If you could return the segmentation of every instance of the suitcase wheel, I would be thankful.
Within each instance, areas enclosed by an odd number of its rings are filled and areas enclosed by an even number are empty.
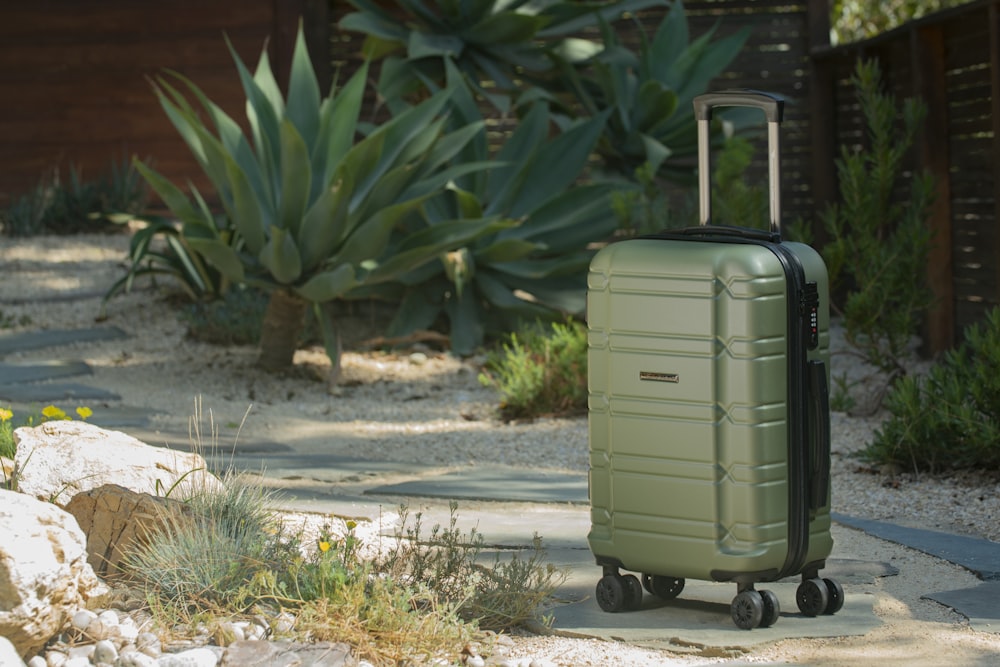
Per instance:
[[[731,616],[734,623],[741,629],[750,630],[761,625],[764,615],[764,605],[763,598],[760,592],[753,590],[746,590],[737,594],[731,604]]]
[[[778,598],[776,594],[769,590],[762,590],[758,592],[761,596],[763,604],[763,615],[759,627],[765,628],[773,625],[778,619],[780,615],[780,606]]]
[[[640,608],[643,594],[642,585],[635,575],[607,574],[600,579],[597,584],[595,594],[599,606],[603,611],[614,613],[622,611],[633,611]]]
[[[649,593],[658,597],[664,600],[670,600],[675,598],[683,591],[685,584],[685,579],[658,575],[643,574],[642,581],[642,585]]]
[[[731,618],[738,627],[745,630],[751,630],[758,627],[764,628],[772,626],[780,617],[780,605],[777,595],[769,590],[762,590],[758,591],[751,588],[739,592],[731,603]]]
[[[823,614],[831,615],[836,613],[842,609],[844,602],[844,592],[840,583],[832,579],[826,578],[822,580],[828,589],[828,602]]]
[[[844,597],[843,590],[839,583],[831,579],[812,578],[803,580],[796,591],[796,600],[800,611],[806,616],[813,617],[823,614],[834,614],[842,608]]]

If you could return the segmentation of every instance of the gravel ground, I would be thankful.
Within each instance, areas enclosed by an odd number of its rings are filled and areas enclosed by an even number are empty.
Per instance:
[[[351,433],[363,440],[365,455],[372,459],[460,466],[474,462],[585,471],[588,465],[585,417],[500,425],[494,416],[497,395],[478,381],[482,358],[460,360],[428,350],[398,354],[346,352],[341,385],[331,395],[322,381],[328,362],[319,348],[298,351],[295,372],[282,376],[263,376],[254,368],[255,350],[245,347],[223,348],[186,339],[184,327],[160,293],[143,285],[138,291],[110,300],[105,323],[121,327],[132,336],[127,345],[117,341],[88,345],[82,350],[60,350],[62,356],[81,354],[95,370],[88,382],[127,395],[129,404],[159,409],[163,427],[185,424],[198,396],[221,424],[237,423],[251,410],[240,437],[278,439],[288,423],[306,421],[324,424],[336,433]],[[886,415],[862,417],[836,412],[832,415],[833,509],[844,514],[1000,540],[998,475],[974,472],[933,475],[871,469],[856,458]],[[0,317],[12,330],[94,326],[103,292],[121,274],[129,236],[121,235],[17,240],[4,239],[0,254]],[[847,351],[836,327],[832,333],[832,375],[847,374],[857,404],[864,405],[878,384],[863,379],[871,373]],[[21,354],[21,359],[52,357],[51,349]],[[30,324],[19,326],[21,318],[30,318]],[[915,362],[915,373],[927,364]]]
[[[275,440],[290,437],[311,437],[376,460],[434,463],[444,468],[488,462],[579,471],[587,470],[586,418],[544,419],[530,423],[502,424],[493,417],[497,396],[477,380],[482,358],[459,360],[432,350],[416,349],[397,354],[347,352],[344,358],[343,382],[331,394],[323,381],[328,362],[318,348],[298,351],[295,372],[282,376],[263,376],[254,368],[255,350],[244,347],[221,348],[186,339],[185,330],[161,292],[142,285],[136,292],[111,299],[103,324],[118,326],[131,335],[127,340],[88,344],[74,349],[29,351],[8,359],[82,358],[95,369],[85,383],[119,392],[131,406],[159,409],[158,426],[184,429],[197,397],[221,427],[220,442],[236,437],[236,426],[250,409],[239,438]],[[859,417],[833,413],[833,510],[853,516],[958,533],[1000,541],[998,476],[985,474],[925,475],[869,469],[856,456],[886,415]],[[94,326],[104,291],[122,272],[129,239],[126,235],[13,240],[0,237],[0,323],[10,331]],[[809,640],[786,643],[744,658],[745,662],[772,661],[801,664],[852,664],[931,653],[945,642],[961,655],[988,654],[996,639],[983,650],[983,634],[973,633],[957,614],[920,598],[921,589],[892,576],[872,589],[880,597],[875,609],[887,625],[861,640]],[[559,665],[631,665],[708,664],[725,660],[680,656],[604,642],[547,637],[518,637],[518,654],[558,656]],[[907,563],[930,579],[957,568],[896,545],[885,545],[878,556]],[[832,373],[859,380],[868,373],[843,348],[836,330]],[[860,405],[874,385],[860,382],[855,389]],[[937,664],[911,658],[907,664]]]

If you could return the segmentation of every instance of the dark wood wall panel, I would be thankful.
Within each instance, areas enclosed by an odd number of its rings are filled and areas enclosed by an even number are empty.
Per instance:
[[[127,154],[150,158],[168,177],[179,183],[191,179],[202,189],[210,188],[160,107],[149,81],[168,67],[189,77],[234,118],[243,123],[244,98],[224,34],[248,65],[254,67],[266,43],[276,74],[283,79],[291,46],[299,16],[318,18],[326,35],[326,1],[294,0],[164,0],[160,2],[39,0],[29,3],[4,3],[0,10],[0,86],[4,102],[0,106],[0,206],[35,186],[44,175],[58,168],[65,175],[71,165],[81,169],[85,177],[93,178]],[[327,63],[326,43],[316,62]]]
[[[149,158],[173,181],[193,179],[200,188],[208,189],[189,153],[160,108],[147,80],[168,67],[188,75],[233,117],[243,122],[243,95],[223,38],[225,32],[246,62],[255,63],[265,40],[279,81],[284,79],[295,31],[302,16],[314,63],[324,87],[337,76],[342,83],[361,63],[362,36],[340,30],[336,23],[351,8],[341,0],[167,0],[155,3],[130,0],[39,0],[0,3],[0,205],[34,187],[45,173],[75,165],[92,177],[126,154]],[[785,219],[817,223],[820,205],[836,194],[834,162],[842,149],[852,150],[866,143],[866,130],[850,80],[857,58],[878,58],[890,89],[901,97],[927,93],[926,62],[914,69],[923,39],[940,46],[943,93],[934,96],[936,127],[948,137],[930,143],[948,152],[942,173],[948,181],[946,219],[934,225],[947,231],[949,277],[935,274],[935,281],[950,280],[949,304],[935,316],[948,316],[956,336],[1000,301],[1000,214],[1000,166],[1000,28],[997,24],[1000,0],[980,0],[929,16],[868,41],[835,49],[824,43],[824,0],[688,0],[685,5],[693,36],[715,29],[720,37],[748,25],[753,31],[745,49],[711,88],[744,87],[778,92],[788,99],[783,136],[783,202]],[[644,11],[639,17],[648,32],[656,29],[664,11]],[[764,153],[760,150],[749,178],[763,180]],[[912,168],[927,162],[926,151],[915,150]],[[375,107],[374,85],[369,87],[369,107]]]
[[[940,178],[947,179],[947,204],[939,209],[948,219],[934,224],[948,232],[948,238],[937,238],[938,250],[951,265],[947,275],[928,271],[938,281],[950,281],[950,285],[932,285],[938,293],[948,295],[949,302],[940,306],[930,317],[947,318],[951,329],[932,349],[937,351],[960,339],[963,328],[982,319],[987,309],[1000,304],[1000,285],[998,279],[997,187],[1000,158],[996,133],[994,83],[996,64],[991,59],[991,48],[996,48],[999,28],[996,19],[997,0],[983,0],[934,14],[868,41],[833,49],[818,49],[812,54],[819,66],[835,74],[834,106],[828,132],[834,132],[836,146],[853,147],[865,143],[861,113],[854,92],[846,79],[858,58],[877,58],[888,88],[900,98],[919,95],[929,107],[931,116],[943,119],[933,130],[947,135],[936,143],[948,151]],[[939,34],[943,47],[939,56],[943,61],[929,63],[941,69],[944,90],[917,91],[913,84],[920,78],[914,70],[914,40],[929,33]],[[925,168],[928,160],[940,157],[914,154],[909,164],[912,169]],[[825,162],[837,156],[816,156]],[[823,132],[823,126],[816,124],[815,131]]]

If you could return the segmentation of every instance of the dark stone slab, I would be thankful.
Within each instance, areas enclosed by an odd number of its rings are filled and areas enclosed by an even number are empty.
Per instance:
[[[95,401],[120,400],[120,396],[113,392],[76,383],[56,383],[28,384],[24,383],[15,385],[0,385],[0,400],[23,403],[36,403],[72,400],[81,401]]]
[[[964,567],[986,581],[1000,580],[1000,544],[987,540],[923,529],[903,527],[885,522],[855,518],[835,513],[831,517],[840,524],[861,530],[876,537],[906,546]]]
[[[957,612],[967,617],[974,628],[978,631],[1000,633],[1000,582],[988,582],[972,588],[939,592],[924,595],[923,598],[933,600],[952,608]]]
[[[580,474],[497,466],[485,466],[465,469],[436,476],[373,488],[365,492],[371,495],[394,495],[430,497],[456,499],[525,502],[589,504],[587,474]]]
[[[834,579],[843,585],[857,585],[874,583],[876,579],[891,576],[896,576],[900,573],[897,568],[886,562],[843,558],[832,558],[826,560],[826,566],[820,572],[821,577]]]
[[[127,334],[118,327],[108,326],[83,329],[61,330],[46,330],[14,333],[6,332],[0,332],[0,358],[15,351],[20,351],[64,346],[79,343],[121,339],[126,338]]]
[[[75,376],[92,374],[92,370],[85,362],[77,360],[55,360],[51,361],[15,362],[14,363],[0,362],[0,385],[14,391],[19,384],[35,382]]]

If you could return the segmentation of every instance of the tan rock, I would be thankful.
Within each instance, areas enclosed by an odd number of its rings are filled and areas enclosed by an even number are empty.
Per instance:
[[[49,500],[61,504],[81,492],[108,484],[117,484],[141,493],[182,498],[206,490],[220,488],[221,482],[207,470],[205,459],[197,454],[150,446],[124,433],[106,430],[86,422],[56,420],[33,427],[24,427],[14,430],[16,448],[15,461],[19,472],[18,490],[43,500]]]
[[[6,457],[0,457],[0,485],[9,485],[13,480],[15,473],[15,465],[13,460]]]
[[[173,521],[180,521],[189,507],[182,502],[144,493],[138,493],[119,485],[109,484],[76,494],[64,508],[75,517],[86,538],[89,564],[99,576],[107,578],[120,574],[123,560],[134,546],[146,544],[149,536],[161,531]]]

